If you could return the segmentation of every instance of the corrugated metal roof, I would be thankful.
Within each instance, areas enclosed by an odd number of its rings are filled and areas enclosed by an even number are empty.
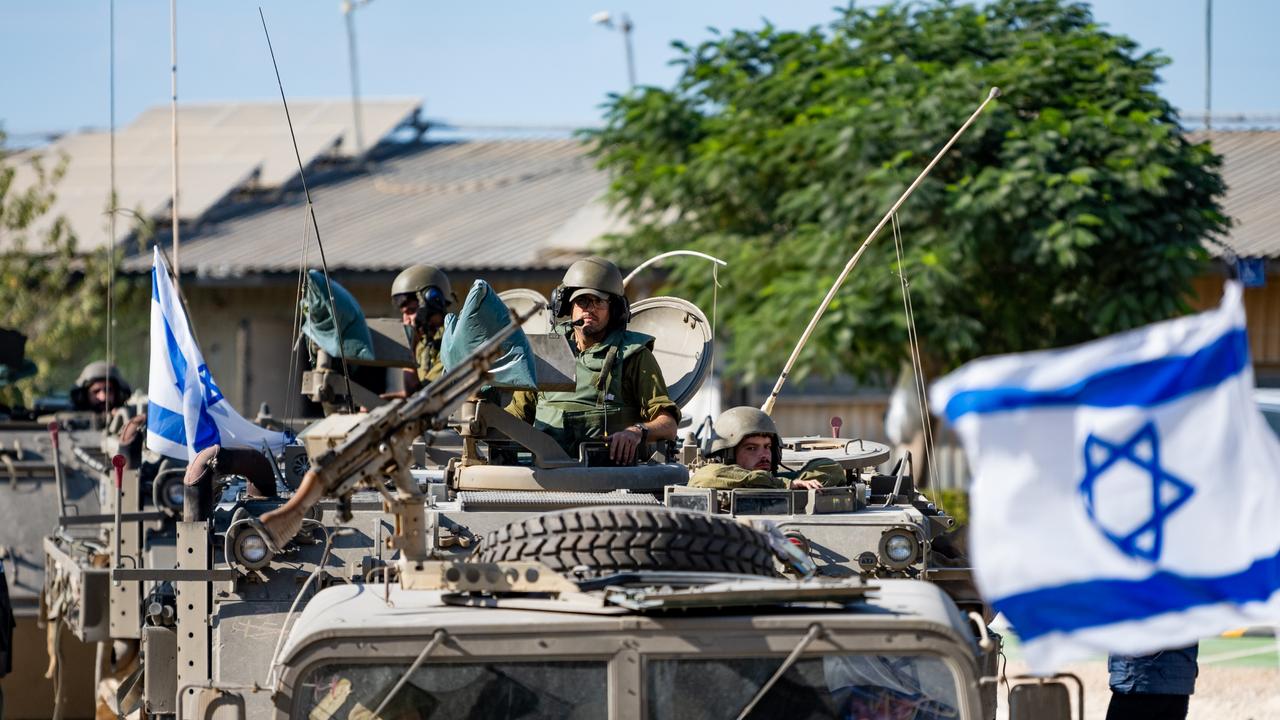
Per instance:
[[[179,217],[186,221],[197,220],[234,191],[250,183],[257,187],[275,188],[297,177],[297,161],[280,103],[238,103],[198,103],[179,105]],[[85,132],[65,136],[49,147],[15,158],[15,189],[22,190],[36,182],[36,173],[25,160],[42,155],[49,167],[65,154],[68,160],[67,173],[55,188],[56,198],[52,208],[30,230],[37,234],[47,229],[58,215],[66,216],[83,249],[95,249],[108,243],[107,209],[110,183],[110,136],[106,132]],[[170,115],[167,106],[146,110],[137,120],[116,132],[116,183],[120,207],[157,219],[168,215],[171,199],[171,164]],[[295,101],[289,105],[304,166],[322,155],[349,157],[356,155],[349,101]],[[373,144],[416,115],[421,102],[411,99],[366,101],[361,105],[366,142]],[[132,231],[132,219],[126,216],[117,219],[116,240],[122,240]]]
[[[1209,138],[1215,152],[1223,156],[1222,174],[1228,190],[1223,202],[1225,212],[1234,222],[1226,241],[1239,257],[1280,257],[1280,131],[1271,130],[1192,132],[1188,138],[1197,143]],[[1223,254],[1223,248],[1213,245],[1210,250],[1215,254]]]
[[[621,225],[598,200],[607,186],[607,175],[595,169],[582,144],[573,140],[502,141],[412,144],[370,165],[367,173],[350,173],[326,180],[312,179],[312,198],[329,268],[363,271],[397,270],[415,262],[428,262],[455,270],[560,268],[585,253],[590,242]],[[228,277],[267,272],[294,272],[302,261],[303,232],[308,231],[308,265],[318,266],[318,252],[307,220],[305,198],[294,192],[283,201],[255,204],[222,221],[208,222],[184,234],[180,258],[181,270],[207,276]],[[147,268],[150,256],[138,256],[125,263],[130,271]]]

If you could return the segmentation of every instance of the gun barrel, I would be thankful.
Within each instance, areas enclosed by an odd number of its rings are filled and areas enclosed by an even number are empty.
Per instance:
[[[396,453],[390,446],[407,436],[416,436],[440,418],[446,418],[486,382],[490,368],[502,353],[505,341],[521,329],[522,322],[542,308],[538,305],[522,316],[513,313],[511,322],[488,338],[465,358],[463,362],[404,400],[395,400],[369,414],[340,445],[316,460],[292,498],[282,506],[263,515],[260,520],[277,548],[282,548],[297,533],[308,510],[326,496],[340,496],[350,492],[359,481],[373,473],[380,473],[395,462]],[[411,425],[412,432],[403,432]]]

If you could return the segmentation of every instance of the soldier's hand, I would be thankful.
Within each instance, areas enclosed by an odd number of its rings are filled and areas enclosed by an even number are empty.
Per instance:
[[[629,465],[633,463],[641,440],[641,434],[633,428],[629,428],[610,434],[609,441],[610,458],[616,465]]]
[[[793,480],[790,484],[790,489],[812,489],[817,490],[823,487],[820,480],[801,480]]]

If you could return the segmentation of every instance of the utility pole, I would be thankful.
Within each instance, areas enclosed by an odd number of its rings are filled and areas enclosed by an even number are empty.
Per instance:
[[[633,48],[631,34],[634,27],[627,13],[623,13],[621,17],[620,30],[624,40],[626,55],[626,60],[629,84],[629,88],[634,90],[636,83]]]
[[[1212,0],[1206,0],[1205,39],[1206,54],[1205,59],[1205,131],[1212,130],[1211,110],[1212,66]]]
[[[352,100],[353,121],[356,156],[362,157],[365,150],[362,123],[362,115],[359,97],[359,83],[357,51],[353,11],[358,7],[368,4],[372,0],[342,0],[340,7],[345,19],[348,41],[349,63]]]

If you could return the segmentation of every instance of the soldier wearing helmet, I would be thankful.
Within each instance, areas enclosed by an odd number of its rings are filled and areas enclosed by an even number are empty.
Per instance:
[[[74,410],[100,413],[123,406],[132,391],[120,375],[117,368],[104,361],[94,361],[85,366],[75,382],[70,394]]]
[[[569,454],[576,454],[582,441],[599,439],[607,442],[611,461],[622,466],[636,462],[648,442],[675,439],[679,410],[669,397],[667,387],[652,351],[654,338],[625,329],[630,314],[622,276],[616,264],[595,256],[573,263],[552,295],[552,309],[575,357],[576,389],[568,392],[516,392],[506,410],[554,437]]]
[[[708,455],[713,461],[697,469],[688,484],[692,487],[723,489],[748,488],[766,488],[817,489],[845,484],[845,475],[842,467],[833,461],[824,459],[811,461],[797,473],[777,473],[781,460],[781,442],[777,427],[770,416],[756,407],[734,407],[723,412],[712,426],[714,434]]]
[[[406,372],[406,389],[409,393],[421,383],[434,380],[443,373],[440,351],[445,315],[455,302],[449,278],[439,268],[424,264],[415,264],[402,271],[393,282],[391,290],[392,302],[400,314],[409,336],[417,363],[416,373],[411,376]]]

